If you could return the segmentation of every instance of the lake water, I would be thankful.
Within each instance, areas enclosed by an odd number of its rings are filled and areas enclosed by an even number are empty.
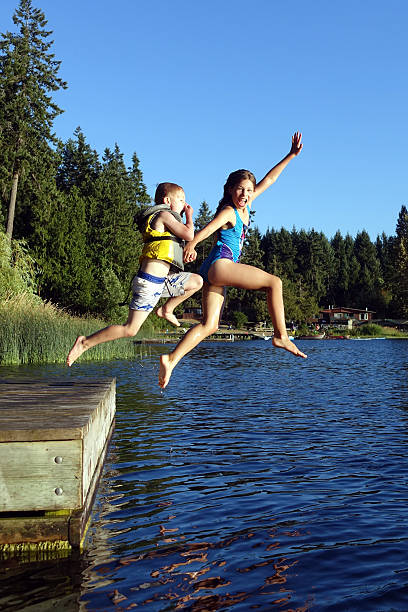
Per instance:
[[[2,560],[0,567],[0,610],[37,612],[50,610],[117,611],[139,609],[150,611],[184,610],[195,611],[408,611],[408,340],[326,341],[305,341],[297,343],[310,357],[305,361],[273,348],[262,340],[230,343],[203,343],[176,368],[168,388],[162,393],[157,385],[158,356],[169,347],[155,346],[144,348],[134,361],[74,365],[71,370],[62,367],[0,368],[0,377],[117,377],[117,405],[116,428],[96,501],[84,552],[59,559],[45,556],[36,560]]]

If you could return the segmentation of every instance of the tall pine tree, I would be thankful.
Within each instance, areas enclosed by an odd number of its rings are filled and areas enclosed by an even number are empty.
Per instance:
[[[214,242],[214,236],[210,236],[198,244],[196,249],[197,253],[197,259],[191,267],[191,270],[198,271],[201,265],[209,253]],[[212,220],[213,216],[209,207],[206,201],[203,201],[199,208],[194,222],[195,232],[197,232],[202,229]]]
[[[1,34],[0,49],[0,114],[1,138],[0,165],[3,169],[1,176],[1,192],[7,216],[7,225],[6,232],[10,239],[13,235],[18,191],[21,184],[29,181],[36,192],[43,190],[44,182],[55,163],[56,159],[50,145],[56,145],[57,139],[52,130],[53,120],[63,111],[52,101],[52,93],[67,86],[57,75],[61,64],[50,51],[53,41],[48,40],[52,32],[45,29],[47,22],[41,10],[33,8],[31,0],[21,0],[12,19],[18,32]],[[30,225],[32,220],[29,209],[23,225]],[[30,228],[25,228],[20,224],[20,235],[30,233]],[[23,205],[19,207],[22,214]]]
[[[268,311],[265,291],[253,291],[238,289],[237,292],[241,304],[245,305],[245,313],[247,314],[249,321],[256,323],[262,321],[269,320],[269,315]],[[264,253],[261,247],[261,235],[257,226],[249,228],[246,238],[243,249],[241,260],[242,263],[254,266],[263,270],[263,263]],[[242,306],[239,308],[234,308],[234,310],[243,310]]]
[[[354,255],[359,264],[360,270],[358,277],[350,288],[353,294],[353,305],[359,308],[369,307],[378,310],[381,306],[381,274],[380,267],[375,246],[371,241],[367,232],[363,230],[357,233],[354,243]]]
[[[56,183],[59,190],[68,193],[74,187],[85,197],[95,196],[95,183],[101,172],[101,166],[97,152],[90,147],[86,140],[81,128],[77,127],[74,133],[74,138],[71,138],[59,148],[60,159],[56,179]]]
[[[406,206],[402,205],[396,227],[396,236],[394,250],[395,271],[393,283],[393,300],[397,316],[408,318],[408,212]]]
[[[116,305],[126,298],[131,278],[137,272],[142,245],[141,236],[134,223],[134,216],[141,204],[146,203],[150,200],[142,180],[142,174],[138,166],[139,162],[135,154],[132,159],[133,165],[131,169],[126,168],[120,148],[116,144],[114,150],[106,149],[104,153],[101,173],[96,184],[96,198],[97,204],[89,228],[89,239],[93,247],[93,266],[96,271],[97,285],[97,294],[95,298],[95,305],[98,311],[110,316],[116,312]]]

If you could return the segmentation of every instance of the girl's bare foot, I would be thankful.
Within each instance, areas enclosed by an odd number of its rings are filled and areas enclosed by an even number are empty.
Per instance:
[[[84,346],[83,345],[83,341],[87,338],[84,336],[78,336],[76,340],[67,357],[66,363],[70,367],[82,353],[86,350]]]
[[[162,318],[163,318],[175,326],[179,328],[180,324],[173,312],[169,313],[168,313],[164,310],[162,306],[156,310],[156,315]]]
[[[300,351],[292,341],[288,338],[278,338],[274,337],[272,340],[273,345],[278,348],[282,348],[295,355],[303,358],[307,358],[307,355]]]
[[[172,372],[174,366],[170,363],[169,355],[165,354],[160,357],[159,381],[159,385],[162,389],[166,387],[170,379]]]

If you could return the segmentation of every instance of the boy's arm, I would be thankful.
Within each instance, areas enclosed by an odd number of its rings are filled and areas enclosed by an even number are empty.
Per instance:
[[[256,186],[252,200],[256,198],[275,182],[279,176],[289,163],[293,159],[299,154],[302,149],[303,145],[301,141],[302,139],[302,134],[296,131],[292,138],[292,144],[290,152],[277,164],[272,168]]]
[[[194,226],[192,218],[193,213],[193,209],[190,205],[186,204],[184,209],[186,216],[186,222],[184,223],[177,221],[171,212],[163,211],[160,215],[161,220],[166,230],[173,234],[177,237],[188,242],[194,238]]]

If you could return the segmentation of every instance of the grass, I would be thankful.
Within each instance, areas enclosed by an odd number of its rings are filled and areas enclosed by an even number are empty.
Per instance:
[[[377,337],[400,338],[404,338],[408,337],[408,334],[391,327],[384,327],[374,323],[367,323],[354,328],[348,332],[351,337]]]
[[[106,321],[94,318],[85,318],[75,317],[49,303],[41,302],[39,298],[30,294],[22,294],[5,299],[0,306],[0,365],[11,365],[53,363],[64,363],[68,352],[78,335],[88,335],[107,325]],[[117,340],[99,345],[86,352],[80,357],[78,361],[89,361],[128,358],[134,357],[138,349],[134,342],[134,338]],[[147,321],[138,335],[142,337],[152,335],[152,324]]]
[[[324,328],[326,336],[344,336],[352,338],[408,338],[408,332],[400,331],[392,327],[384,327],[374,323],[365,323],[352,329],[348,329],[332,327]],[[311,331],[307,328],[303,328],[298,330],[296,335],[311,335],[320,333],[322,330],[317,331],[319,332]]]

